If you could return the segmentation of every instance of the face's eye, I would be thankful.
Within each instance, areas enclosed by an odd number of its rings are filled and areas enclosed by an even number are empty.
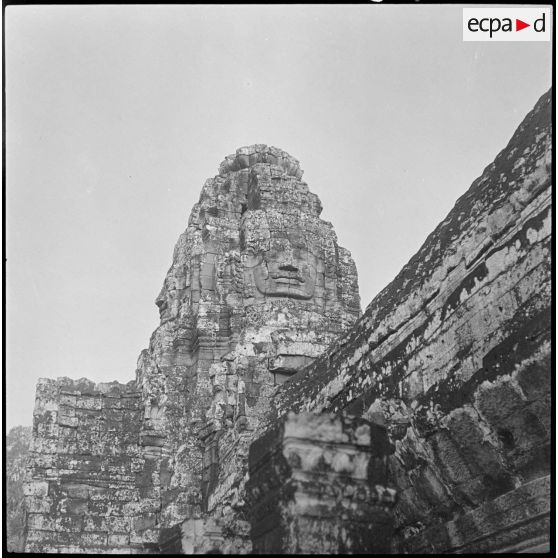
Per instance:
[[[250,268],[254,267],[260,264],[262,260],[262,256],[255,252],[253,248],[247,248],[241,256],[241,260],[245,267]]]

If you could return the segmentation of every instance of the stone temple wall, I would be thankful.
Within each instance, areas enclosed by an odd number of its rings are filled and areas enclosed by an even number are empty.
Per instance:
[[[140,394],[136,389],[133,381],[125,385],[117,383],[95,384],[88,380],[73,380],[60,378],[56,380],[43,379],[39,382],[34,413],[33,436],[29,452],[28,477],[23,489],[26,497],[27,521],[26,552],[132,552],[144,549],[143,542],[154,535],[148,530],[155,525],[155,517],[160,507],[157,480],[152,478],[149,460],[140,451],[138,437],[142,414]]]
[[[395,449],[389,461],[391,486],[397,489],[395,549],[401,552],[481,551],[515,549],[548,541],[551,405],[551,229],[552,91],[545,94],[519,127],[506,148],[497,156],[394,280],[371,302],[361,319],[329,351],[282,387],[275,398],[276,410],[269,416],[271,424],[288,411],[343,412],[385,424]]]

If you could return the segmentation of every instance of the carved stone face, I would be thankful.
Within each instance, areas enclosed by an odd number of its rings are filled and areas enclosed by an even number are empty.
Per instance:
[[[305,243],[298,239],[271,239],[269,250],[258,252],[249,247],[244,254],[244,262],[245,268],[251,270],[253,274],[255,286],[262,295],[273,297],[285,297],[297,299],[308,300],[313,297],[316,284],[318,259]]]

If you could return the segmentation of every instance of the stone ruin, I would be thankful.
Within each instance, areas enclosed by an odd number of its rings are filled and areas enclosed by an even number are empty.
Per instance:
[[[161,322],[139,358],[135,382],[95,385],[87,380],[42,380],[38,388],[31,475],[39,480],[28,485],[29,503],[27,550],[73,551],[124,548],[137,551],[154,549],[165,531],[186,520],[199,529],[200,521],[210,522],[227,552],[242,552],[251,549],[244,489],[248,451],[278,386],[311,362],[356,321],[360,314],[356,267],[349,252],[338,244],[332,225],[320,218],[322,207],[319,198],[309,190],[297,160],[277,148],[257,145],[240,149],[223,162],[216,177],[206,181],[198,203],[193,207],[187,228],[176,244],[172,263],[156,301]]]
[[[173,262],[156,301],[161,321],[138,360],[136,379],[125,384],[63,379],[39,381],[25,489],[25,548],[26,552],[182,553],[430,553],[549,550],[550,405],[551,92],[546,93],[504,148],[389,286],[380,293],[361,316],[355,265],[348,251],[339,246],[331,224],[320,218],[321,200],[307,188],[298,161],[278,148],[256,145],[239,149],[222,163],[217,176],[207,181],[174,250]]]

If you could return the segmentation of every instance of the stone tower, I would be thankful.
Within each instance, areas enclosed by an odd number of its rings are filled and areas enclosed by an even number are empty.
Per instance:
[[[320,219],[321,203],[302,180],[298,161],[278,148],[256,145],[239,149],[221,164],[218,175],[207,181],[174,250],[173,260],[156,301],[161,321],[138,360],[135,382],[96,384],[88,380],[42,379],[38,384],[26,492],[28,537],[25,550],[40,552],[90,552],[158,550],[178,527],[186,534],[185,549],[208,550],[216,543],[223,552],[249,552],[250,546],[245,500],[248,446],[265,425],[275,391],[290,376],[311,362],[360,317],[360,306],[355,265],[348,251],[339,246],[331,224]]]
[[[247,447],[257,433],[277,386],[312,361],[356,321],[360,313],[356,268],[348,250],[339,246],[332,225],[320,218],[322,207],[319,198],[307,189],[298,161],[282,150],[264,145],[240,148],[221,163],[218,175],[205,183],[198,203],[194,206],[185,232],[180,236],[162,289],[156,300],[162,321],[138,361],[137,382],[145,406],[140,435],[143,452],[157,463],[162,502],[160,524],[164,529],[180,522],[212,516],[232,534],[231,551],[240,550],[247,528],[243,511],[243,489],[247,468]]]

